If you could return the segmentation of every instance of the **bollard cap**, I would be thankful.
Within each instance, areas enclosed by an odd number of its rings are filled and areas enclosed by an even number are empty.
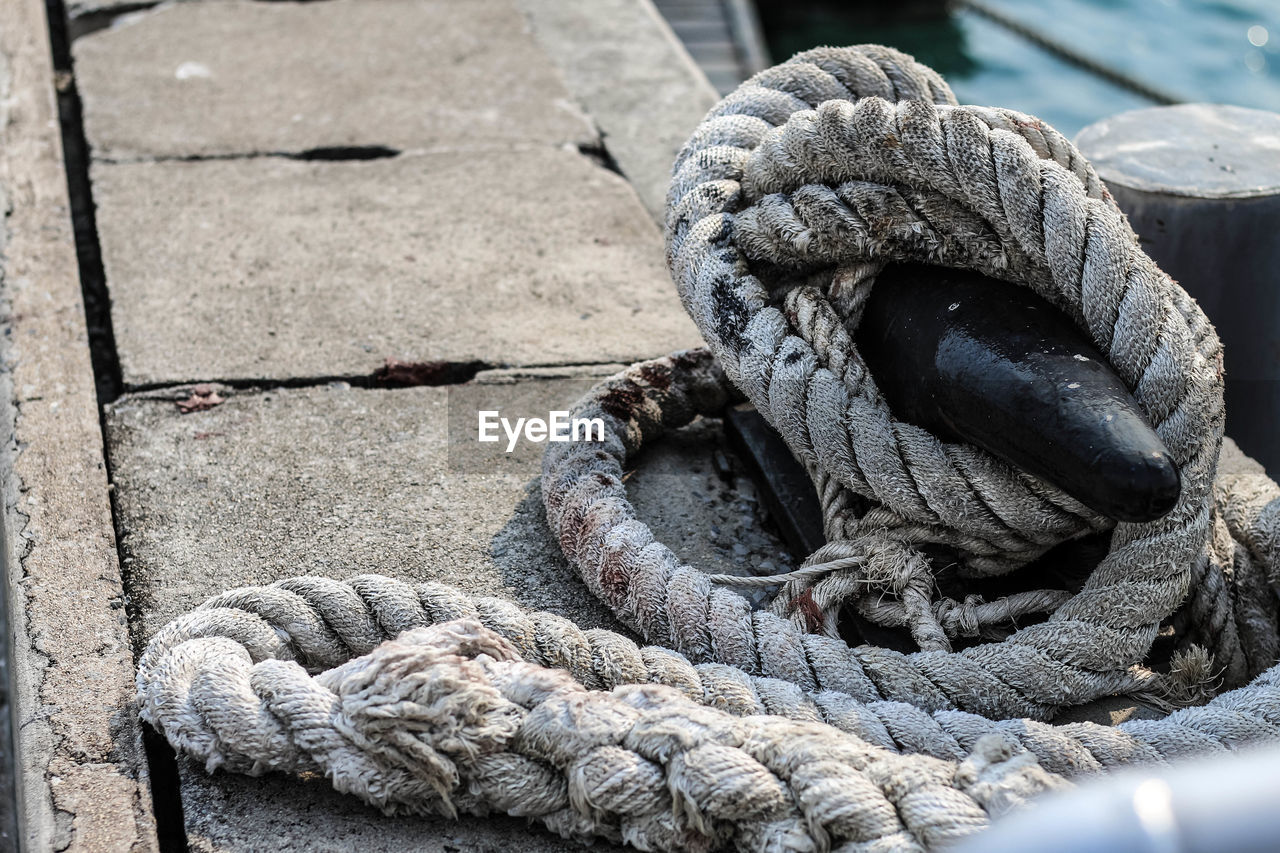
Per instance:
[[[1147,192],[1210,199],[1236,199],[1280,195],[1280,114],[1235,106],[1211,104],[1185,104],[1124,112],[1087,126],[1076,138],[1076,144],[1105,182]]]

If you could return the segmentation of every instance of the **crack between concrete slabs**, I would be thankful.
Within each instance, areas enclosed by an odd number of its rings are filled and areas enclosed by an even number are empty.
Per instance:
[[[126,384],[110,403],[125,395],[187,389],[202,384],[221,386],[237,390],[257,391],[322,387],[336,383],[344,383],[354,388],[385,390],[418,387],[444,387],[466,384],[485,372],[496,370],[520,371],[583,370],[616,366],[618,362],[611,360],[582,362],[556,361],[514,364],[477,361],[433,361],[417,362],[388,359],[388,363],[368,374],[342,374],[296,377],[233,378],[211,377]]]
[[[92,10],[73,16],[67,15],[68,23],[68,44],[82,37],[114,26],[120,19],[135,15],[142,15],[153,11],[165,4],[165,0],[136,0],[136,2],[122,2],[110,7]],[[299,3],[316,2],[324,2],[324,0],[292,0]],[[274,0],[255,0],[255,2],[274,2]]]

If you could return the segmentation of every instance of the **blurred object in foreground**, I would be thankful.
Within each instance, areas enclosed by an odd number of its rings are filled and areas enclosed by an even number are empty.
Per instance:
[[[1199,302],[1217,329],[1225,347],[1227,432],[1245,452],[1261,462],[1273,477],[1280,475],[1280,445],[1275,424],[1280,423],[1280,271],[1280,114],[1236,107],[1196,104],[1126,112],[1086,128],[1076,140],[1080,149],[1092,162],[1139,235],[1145,251]]]
[[[1241,755],[1231,754],[1169,768],[1165,767],[1107,777],[1080,778],[1081,788],[1044,799],[1030,808],[1010,816],[956,848],[955,853],[1100,853],[1111,850],[1127,853],[1264,853],[1275,850],[1280,833],[1280,787],[1274,783],[1280,768],[1280,750],[1273,748]]]

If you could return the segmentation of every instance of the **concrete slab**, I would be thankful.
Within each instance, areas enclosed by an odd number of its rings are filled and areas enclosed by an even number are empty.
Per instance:
[[[3,318],[0,352],[0,486],[4,581],[9,605],[0,622],[13,641],[14,731],[18,744],[17,787],[22,796],[21,837],[0,836],[0,849],[79,852],[156,850],[157,845],[148,777],[133,700],[133,658],[125,617],[125,596],[115,546],[103,450],[52,84],[45,6],[41,0],[6,2],[0,32],[0,313]]]
[[[546,527],[538,489],[541,446],[530,445],[511,455],[450,430],[450,423],[472,423],[478,404],[523,417],[567,406],[584,391],[588,370],[494,372],[466,386],[371,390],[335,383],[322,387],[250,391],[218,388],[227,401],[206,411],[183,415],[175,405],[190,389],[178,388],[127,396],[108,408],[108,430],[125,564],[142,614],[140,632],[148,637],[166,621],[225,588],[306,573],[343,577],[374,571],[411,581],[430,578],[559,613],[585,627],[621,628],[567,567]],[[192,849],[204,851],[279,849],[459,850],[558,849],[559,839],[514,821],[436,822],[385,818],[316,784],[283,778],[206,777],[201,769],[181,763],[182,797]],[[722,441],[716,421],[711,420],[646,451],[628,485],[643,517],[676,552],[715,571],[738,571],[782,553],[778,541],[756,532],[745,554],[731,543],[745,529],[760,531],[762,521],[741,478],[717,473]]]
[[[118,18],[112,27],[81,37],[73,45],[77,83],[83,102],[87,137],[97,158],[189,157],[262,152],[295,152],[322,147],[387,146],[397,149],[510,147],[546,144],[594,144],[597,134],[567,93],[552,64],[527,31],[527,24],[510,0],[378,0],[330,0],[320,3],[227,2],[174,3]]]
[[[164,623],[220,589],[308,573],[348,576],[373,571],[410,579],[434,577],[480,594],[504,594],[536,607],[554,610],[587,625],[616,627],[610,614],[576,581],[545,532],[540,500],[530,480],[536,473],[536,454],[519,454],[508,470],[451,472],[448,451],[449,388],[429,387],[379,391],[335,383],[323,387],[266,391],[218,390],[227,401],[210,410],[183,415],[173,402],[185,396],[182,388],[123,398],[110,406],[108,425],[123,552],[133,595],[142,609],[142,634],[148,637]],[[563,408],[582,390],[575,380],[546,390],[547,406]],[[519,386],[501,386],[498,394],[514,395]]]
[[[404,361],[530,365],[638,360],[701,343],[683,311],[664,265],[660,235],[624,179],[575,151],[541,148],[478,158],[471,154],[435,153],[361,162],[304,162],[274,157],[211,161],[96,165],[92,172],[99,230],[124,381],[130,387],[199,380],[268,379],[369,375],[390,356]]]
[[[605,147],[633,185],[653,217],[661,222],[673,159],[696,126],[719,97],[650,0],[518,0],[529,15],[537,39],[560,68],[571,93],[586,108],[603,135]]]

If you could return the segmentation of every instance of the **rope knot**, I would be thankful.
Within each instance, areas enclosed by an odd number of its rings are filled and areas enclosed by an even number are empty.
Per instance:
[[[925,583],[932,589],[932,575],[929,563],[919,551],[883,530],[860,537],[857,543],[864,551],[863,572],[868,593],[879,590],[902,596],[912,587]]]
[[[843,607],[853,603],[876,618],[887,611],[890,624],[906,624],[922,649],[950,649],[946,636],[929,603],[935,586],[930,561],[917,549],[889,531],[878,530],[856,538],[831,542],[814,552],[798,571],[749,580],[753,583],[766,582],[787,584],[774,599],[772,609],[775,614],[788,618],[808,631],[838,637],[838,614]],[[736,579],[717,576],[712,580],[733,583]],[[885,611],[886,599],[892,600]]]
[[[986,603],[983,597],[971,594],[966,596],[962,603],[950,598],[940,599],[935,606],[935,616],[950,637],[980,637],[983,624],[979,616],[979,608]]]

